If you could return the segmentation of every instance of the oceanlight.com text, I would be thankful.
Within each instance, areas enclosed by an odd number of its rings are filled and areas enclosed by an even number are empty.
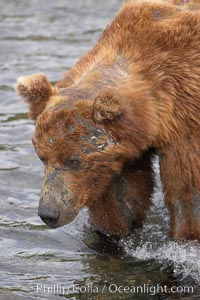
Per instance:
[[[132,295],[141,294],[147,294],[154,295],[162,293],[169,294],[191,294],[195,291],[193,286],[174,286],[170,287],[158,285],[151,285],[147,284],[135,286],[133,285],[119,285],[114,283],[106,284],[102,285],[104,286],[99,286],[96,284],[91,283],[83,285],[77,284],[71,285],[73,286],[68,287],[62,284],[41,284],[37,283],[36,288],[36,293],[41,293],[59,295],[67,295],[73,293],[87,294],[94,295],[107,293],[114,294],[134,294]]]

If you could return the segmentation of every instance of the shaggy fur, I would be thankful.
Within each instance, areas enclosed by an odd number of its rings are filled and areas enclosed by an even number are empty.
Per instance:
[[[78,176],[84,176],[84,181],[79,178],[78,183],[68,174],[70,199],[74,197],[74,185],[78,189],[81,202],[90,203],[94,192],[97,200],[100,196],[100,191],[105,190],[114,174],[121,172],[124,166],[141,156],[144,151],[154,148],[160,159],[161,178],[165,195],[165,201],[170,213],[170,226],[172,236],[178,239],[200,239],[200,120],[199,116],[200,102],[200,17],[200,0],[190,1],[147,1],[131,1],[124,4],[119,12],[111,23],[104,31],[96,46],[74,66],[56,86],[58,90],[58,96],[51,96],[47,102],[45,110],[37,111],[35,118],[39,115],[35,134],[40,131],[46,134],[46,130],[44,126],[46,118],[49,119],[48,126],[52,127],[51,123],[54,118],[51,114],[55,107],[59,106],[61,115],[65,106],[69,114],[73,114],[73,118],[65,118],[66,127],[70,128],[71,121],[76,114],[85,120],[93,120],[106,134],[111,136],[114,142],[104,147],[102,151],[89,152],[86,157],[81,157],[82,164],[92,163],[90,172],[82,174],[82,169],[78,172]],[[42,145],[46,149],[47,145],[38,138],[38,150]],[[59,161],[54,157],[51,164],[55,164]],[[45,153],[45,159],[49,162],[49,156]],[[94,183],[88,184],[91,180],[95,178]]]

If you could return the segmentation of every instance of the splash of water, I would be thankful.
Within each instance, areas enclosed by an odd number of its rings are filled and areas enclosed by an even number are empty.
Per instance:
[[[189,277],[199,283],[200,281],[200,246],[198,242],[194,242],[180,243],[174,241],[170,241],[166,244],[161,246],[156,245],[149,242],[144,243],[142,246],[138,246],[134,247],[134,245],[129,241],[123,241],[123,247],[127,254],[139,260],[145,261],[154,259],[160,263],[166,263],[171,266],[174,274],[182,277],[178,280],[183,280]]]
[[[142,230],[138,230],[135,234],[130,237],[121,240],[121,244],[127,255],[142,261],[155,260],[160,263],[169,265],[172,269],[174,274],[180,276],[179,280],[183,280],[187,278],[191,278],[200,284],[200,243],[196,241],[181,242],[179,241],[170,240],[168,233],[169,231],[169,217],[168,212],[164,205],[162,186],[159,176],[159,166],[157,158],[154,162],[154,169],[156,176],[157,187],[156,187],[152,201],[153,203],[151,210]]]

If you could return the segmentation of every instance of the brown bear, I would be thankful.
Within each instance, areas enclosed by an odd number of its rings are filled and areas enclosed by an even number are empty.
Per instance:
[[[88,205],[94,224],[98,217],[103,224],[105,215],[106,198],[102,196],[116,175],[123,177],[124,168],[140,163],[144,169],[143,158],[147,155],[147,166],[149,162],[149,155],[154,151],[159,155],[161,176],[166,204],[169,210],[171,234],[176,239],[200,239],[200,79],[200,1],[147,1],[132,1],[125,3],[110,25],[106,28],[95,47],[74,66],[56,86],[52,87],[44,76],[40,83],[32,82],[30,78],[23,78],[18,81],[17,89],[20,95],[30,103],[30,114],[33,119],[37,119],[34,142],[38,155],[45,163],[45,175],[43,183],[39,214],[49,216],[46,212],[52,205],[57,217],[56,226],[66,224],[69,220],[67,214],[74,217],[81,206]],[[124,205],[113,205],[108,217],[110,223],[116,223],[124,209]],[[149,202],[148,196],[143,202],[144,212]],[[142,181],[137,187],[140,192],[143,188]]]
[[[36,121],[36,128],[33,140],[38,155],[45,165],[45,171],[39,208],[38,212],[43,221],[51,227],[56,228],[72,221],[84,205],[88,207],[91,222],[97,230],[104,234],[115,236],[126,235],[134,229],[142,226],[151,202],[151,197],[153,190],[153,172],[151,162],[152,155],[150,151],[143,152],[137,160],[125,162],[120,170],[117,165],[111,164],[112,159],[108,158],[104,161],[95,159],[95,154],[105,153],[106,148],[112,150],[112,146],[116,143],[116,139],[101,126],[95,124],[89,111],[84,106],[84,100],[87,94],[87,89],[62,89],[52,87],[43,74],[29,76],[18,78],[17,91],[30,105],[30,117]],[[50,107],[47,106],[53,99],[54,105]],[[63,96],[57,96],[64,93],[64,98],[69,100],[63,102]],[[77,98],[79,110],[77,110]],[[103,180],[99,180],[99,175]]]

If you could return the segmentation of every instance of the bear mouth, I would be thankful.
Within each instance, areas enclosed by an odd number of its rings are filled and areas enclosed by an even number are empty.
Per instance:
[[[47,225],[49,225],[47,226],[51,228],[55,228],[59,227],[59,221],[60,213],[56,218],[50,217],[48,217],[40,216],[41,220]]]

